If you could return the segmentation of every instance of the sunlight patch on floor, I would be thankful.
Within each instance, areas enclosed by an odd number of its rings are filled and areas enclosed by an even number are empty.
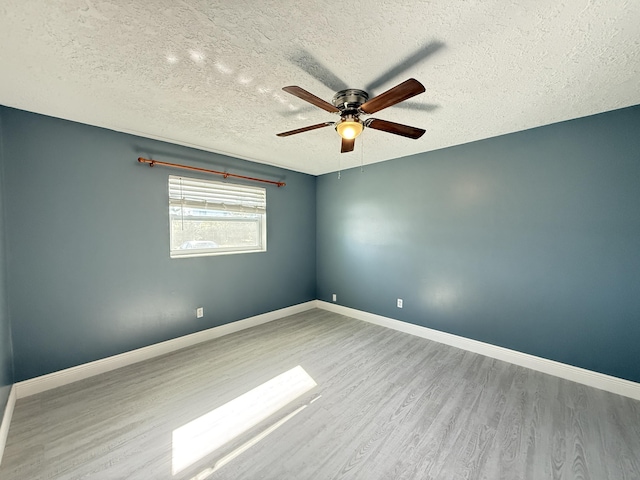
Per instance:
[[[277,376],[246,393],[200,417],[174,430],[172,436],[172,473],[175,475],[216,450],[256,425],[317,385],[301,366],[297,366],[292,369]],[[254,443],[248,442],[228,456],[237,453],[222,464],[231,460],[307,406],[303,406],[264,432]]]
[[[217,461],[213,467],[204,470],[190,480],[205,480],[218,470],[256,444],[296,415],[306,408],[312,403],[322,396],[318,395],[307,404],[300,407],[255,436],[253,438],[231,452]]]

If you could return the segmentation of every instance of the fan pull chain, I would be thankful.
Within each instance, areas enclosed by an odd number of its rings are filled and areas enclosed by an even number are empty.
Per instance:
[[[364,169],[363,170],[363,165],[364,147],[364,138],[362,138],[361,141],[361,173],[363,173]]]

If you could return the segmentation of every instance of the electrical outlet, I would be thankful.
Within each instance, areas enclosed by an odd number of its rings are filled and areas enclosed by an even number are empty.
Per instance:
[[[399,308],[403,308],[403,299],[398,298],[397,301],[397,307]]]
[[[332,301],[335,302],[337,301],[337,294],[334,293],[332,296]]]
[[[204,310],[203,307],[198,307],[196,310],[196,318],[202,318],[204,314]]]

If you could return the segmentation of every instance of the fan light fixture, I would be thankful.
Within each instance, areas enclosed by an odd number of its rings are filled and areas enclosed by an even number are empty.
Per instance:
[[[360,135],[363,131],[363,127],[362,122],[352,119],[345,119],[338,123],[335,128],[339,135],[344,139],[354,139]]]

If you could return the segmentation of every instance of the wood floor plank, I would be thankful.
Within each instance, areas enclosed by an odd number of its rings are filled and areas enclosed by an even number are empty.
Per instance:
[[[188,480],[259,479],[365,479],[369,480],[450,479],[640,480],[640,402],[322,310],[311,310],[21,400],[16,405],[0,473],[1,479],[155,479]],[[241,434],[173,475],[173,431],[200,418],[299,365],[317,384],[265,419],[249,424]]]

